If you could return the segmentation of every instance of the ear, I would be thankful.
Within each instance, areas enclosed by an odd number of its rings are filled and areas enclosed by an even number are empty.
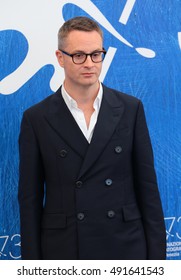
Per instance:
[[[64,61],[62,52],[60,50],[56,50],[56,52],[55,52],[58,62],[61,67],[64,67]]]

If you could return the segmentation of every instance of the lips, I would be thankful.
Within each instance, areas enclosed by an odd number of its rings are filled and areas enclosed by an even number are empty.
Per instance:
[[[93,73],[84,73],[81,75],[88,77],[92,76],[93,75],[95,74]]]

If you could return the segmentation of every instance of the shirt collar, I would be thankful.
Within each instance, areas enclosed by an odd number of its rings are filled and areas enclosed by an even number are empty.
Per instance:
[[[62,95],[64,100],[66,104],[70,110],[73,108],[78,108],[77,103],[68,93],[65,89],[64,84],[62,86]],[[101,82],[100,85],[99,90],[94,102],[93,106],[95,110],[99,110],[100,108],[101,103],[103,94],[103,88]]]

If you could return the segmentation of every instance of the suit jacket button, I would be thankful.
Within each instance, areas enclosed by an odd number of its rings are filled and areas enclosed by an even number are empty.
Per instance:
[[[76,183],[76,187],[79,188],[81,188],[83,183],[81,182],[83,181],[77,181]]]
[[[81,212],[77,214],[77,219],[80,221],[82,221],[85,217],[84,213],[81,213]]]
[[[115,216],[115,212],[113,210],[109,210],[107,214],[108,218],[114,218]]]
[[[107,187],[108,186],[111,186],[113,182],[112,183],[112,179],[106,179],[105,183]]]
[[[120,146],[116,146],[115,148],[115,152],[118,154],[122,152],[122,147]]]
[[[62,149],[59,154],[61,158],[62,156],[62,158],[66,157],[68,152],[66,150]]]

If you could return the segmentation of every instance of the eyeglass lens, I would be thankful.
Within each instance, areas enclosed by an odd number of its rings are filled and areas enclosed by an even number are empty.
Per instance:
[[[73,55],[72,58],[73,58],[73,62],[77,64],[80,64],[85,62],[87,58],[87,57],[89,54],[93,62],[97,63],[102,61],[104,58],[104,54],[105,56],[104,52],[98,51],[100,52],[95,52],[91,54],[78,53]]]

